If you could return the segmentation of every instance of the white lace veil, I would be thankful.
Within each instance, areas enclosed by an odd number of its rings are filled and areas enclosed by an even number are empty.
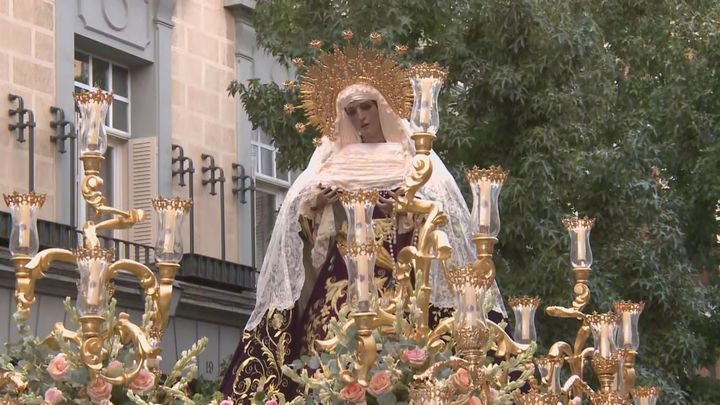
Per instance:
[[[347,146],[361,142],[343,108],[355,100],[376,100],[382,128],[387,142],[387,147],[380,146],[368,159],[374,159],[375,170],[354,173],[352,181],[360,188],[366,185],[389,190],[399,187],[415,153],[407,122],[396,115],[380,93],[370,86],[359,84],[350,86],[338,94],[336,129],[337,137],[335,141],[324,140],[313,154],[307,167],[290,187],[279,211],[268,248],[261,268],[256,291],[256,304],[245,329],[252,330],[258,325],[267,311],[274,309],[282,310],[292,308],[300,297],[305,279],[303,245],[299,215],[312,215],[317,228],[312,254],[314,266],[319,267],[324,261],[335,230],[331,206],[320,213],[310,214],[308,207],[319,191],[318,185],[321,178],[324,185],[333,183],[332,168],[334,164],[343,165],[343,159],[353,155],[345,153],[350,150]],[[470,212],[454,179],[438,156],[432,151],[433,173],[427,184],[422,187],[419,194],[421,198],[440,202],[449,219],[448,225],[444,229],[453,248],[451,265],[460,266],[475,260],[475,251],[469,239],[472,234]],[[434,263],[430,275],[430,282],[433,289],[431,301],[436,307],[453,307],[453,297],[438,263]],[[494,309],[507,316],[497,286],[493,287],[496,297]],[[405,160],[402,170],[398,169],[397,159]],[[391,155],[393,163],[378,167],[387,161]]]

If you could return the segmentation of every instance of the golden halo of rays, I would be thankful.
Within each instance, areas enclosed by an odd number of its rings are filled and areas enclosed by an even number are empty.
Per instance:
[[[379,91],[396,114],[403,118],[407,118],[411,112],[413,95],[406,71],[392,58],[375,49],[369,48],[348,47],[344,51],[336,47],[333,52],[322,54],[314,65],[307,67],[300,85],[302,104],[308,118],[308,124],[313,125],[323,135],[334,141],[336,137],[334,125],[337,117],[336,102],[338,94],[350,85],[363,84],[370,86]]]

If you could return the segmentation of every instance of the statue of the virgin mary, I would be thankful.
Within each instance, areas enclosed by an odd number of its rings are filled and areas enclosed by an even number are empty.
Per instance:
[[[347,226],[344,210],[337,200],[340,193],[359,189],[380,191],[381,196],[374,212],[374,232],[382,237],[384,249],[376,259],[375,280],[382,300],[383,291],[392,288],[395,255],[404,247],[416,242],[415,218],[395,214],[393,196],[408,172],[415,152],[407,119],[411,110],[412,90],[406,71],[393,60],[372,49],[352,49],[324,55],[321,61],[308,69],[303,78],[301,92],[304,107],[311,123],[324,135],[307,167],[290,188],[280,210],[258,280],[256,305],[222,384],[222,391],[239,403],[249,403],[255,391],[263,391],[270,398],[292,398],[296,395],[294,384],[282,375],[281,366],[314,351],[314,341],[325,338],[330,321],[341,311],[346,299],[347,269],[337,245]],[[475,251],[466,235],[472,235],[470,213],[455,181],[437,155],[432,151],[433,174],[419,194],[421,198],[440,202],[449,220],[444,230],[453,249],[451,265],[461,266],[475,260]],[[438,266],[434,266],[430,275],[432,294],[431,301],[438,313],[453,306],[451,293]],[[494,285],[496,302],[490,317],[497,321],[506,316],[499,293]]]

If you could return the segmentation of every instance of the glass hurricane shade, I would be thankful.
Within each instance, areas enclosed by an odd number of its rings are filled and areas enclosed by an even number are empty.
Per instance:
[[[351,311],[357,313],[368,312],[373,310],[378,301],[378,293],[374,281],[374,268],[376,256],[375,251],[375,239],[372,221],[374,208],[378,198],[378,192],[358,190],[357,191],[341,193],[340,199],[345,210],[348,223],[347,238],[341,251],[346,263],[348,274],[348,284],[347,297]]]
[[[639,318],[644,308],[644,302],[637,303],[626,301],[621,301],[614,303],[615,311],[619,318],[619,323],[620,329],[616,338],[616,345],[620,348],[628,348],[637,352],[640,344],[639,337],[639,329],[638,324]]]
[[[606,313],[586,315],[586,323],[590,326],[593,337],[593,343],[595,352],[604,358],[609,358],[617,354],[616,347],[616,335],[618,331],[618,319],[615,313],[610,312]]]
[[[555,394],[560,394],[561,390],[560,370],[563,363],[563,358],[552,358],[543,356],[535,359],[535,363],[542,379],[544,383],[546,383],[550,391]]]
[[[39,237],[37,227],[37,216],[38,210],[44,204],[46,196],[44,194],[39,195],[32,192],[25,194],[14,192],[9,195],[3,195],[6,203],[10,211],[12,220],[12,227],[9,242],[9,249],[12,255],[34,256],[39,251]]]
[[[574,268],[588,268],[592,265],[593,259],[590,243],[590,233],[594,223],[594,219],[586,218],[566,218],[563,223],[568,231],[571,239],[570,247],[571,263]]]
[[[486,169],[481,169],[474,167],[470,170],[466,171],[466,177],[470,185],[473,198],[473,204],[471,213],[473,230],[474,234],[480,236],[488,236],[497,237],[500,230],[500,220],[498,199],[503,184],[507,176],[507,172],[503,170],[501,166],[492,166]]]
[[[472,265],[462,267],[454,268],[447,273],[448,283],[454,295],[455,307],[455,325],[456,329],[462,329],[467,328],[471,329],[485,325],[487,320],[484,308],[487,289],[486,281],[473,273]]]
[[[508,301],[513,310],[515,319],[514,337],[519,343],[528,344],[537,340],[537,336],[535,322],[535,317],[536,311],[540,303],[540,299],[537,297],[532,298],[528,297],[513,297]]]
[[[157,262],[161,262],[180,263],[184,252],[182,234],[182,224],[184,216],[189,210],[191,204],[191,200],[183,200],[176,197],[171,199],[159,198],[152,201],[158,220],[158,228],[159,230],[155,247],[156,254],[155,258]]]
[[[631,391],[633,400],[635,405],[656,405],[658,399],[660,395],[660,390],[656,387],[643,387],[639,386]]]
[[[410,118],[411,129],[415,132],[424,132],[436,134],[439,128],[440,121],[439,116],[438,101],[438,97],[443,84],[443,80],[439,78],[430,76],[413,76],[411,80],[414,96],[414,103]]]
[[[114,255],[113,251],[100,248],[88,249],[80,248],[75,250],[75,254],[77,266],[80,277],[76,307],[80,316],[92,315],[101,316],[107,309],[109,296],[108,291],[108,287],[105,282],[105,275],[108,268],[112,261]]]
[[[107,136],[105,126],[106,117],[113,98],[112,93],[97,90],[92,92],[83,91],[75,94],[75,99],[79,113],[79,122],[78,133],[80,150],[81,154],[90,153],[104,155],[107,147]]]

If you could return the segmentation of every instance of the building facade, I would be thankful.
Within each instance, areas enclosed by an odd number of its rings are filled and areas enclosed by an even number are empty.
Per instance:
[[[226,93],[232,79],[282,82],[293,75],[257,47],[253,22],[254,0],[0,0],[0,170],[0,189],[5,193],[34,191],[47,195],[47,201],[39,213],[41,247],[75,247],[78,228],[82,226],[89,212],[78,192],[81,171],[72,124],[75,120],[73,91],[100,89],[113,92],[113,103],[106,122],[109,138],[103,169],[104,193],[111,205],[123,209],[144,208],[148,217],[130,231],[117,231],[101,235],[107,246],[115,249],[116,255],[152,264],[152,247],[157,227],[150,199],[156,196],[193,198],[192,221],[187,216],[184,225],[185,252],[176,287],[178,302],[163,344],[163,368],[171,367],[180,352],[204,335],[209,338],[208,348],[201,358],[199,368],[205,378],[218,378],[221,362],[233,352],[254,303],[256,271],[264,256],[276,212],[292,179],[275,167],[275,150],[269,137],[251,126],[239,102]],[[39,336],[49,333],[52,323],[65,319],[62,299],[76,296],[74,268],[54,268],[37,285],[38,297],[33,309],[31,323]],[[0,209],[0,342],[11,341],[16,335],[11,321],[14,308],[14,275],[7,248],[10,218],[4,203]],[[117,280],[118,306],[139,321],[143,303],[138,285],[129,278]],[[10,115],[5,112],[18,108],[20,101],[30,113]],[[10,131],[9,126],[26,123],[34,117],[34,124]]]

